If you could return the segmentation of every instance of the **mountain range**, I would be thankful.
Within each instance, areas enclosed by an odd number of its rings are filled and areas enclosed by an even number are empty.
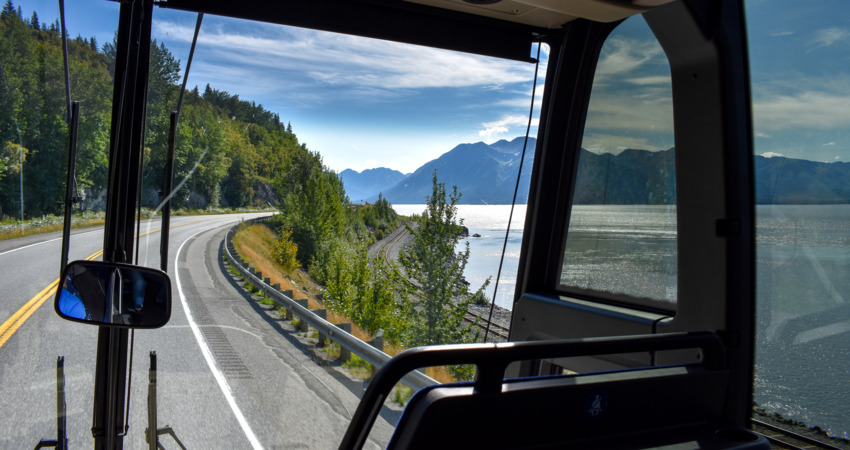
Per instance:
[[[422,204],[432,192],[432,176],[436,169],[439,182],[444,183],[449,191],[454,185],[462,195],[459,204],[511,204],[525,138],[520,137],[510,141],[502,140],[489,145],[482,142],[461,144],[408,175],[386,168],[370,169],[359,173],[348,169],[339,173],[351,201],[357,203],[362,200],[373,202],[380,193],[393,204]],[[616,154],[597,154],[581,149],[575,204],[676,204],[674,148],[662,151],[628,149]],[[850,163],[827,163],[779,157],[755,156],[756,204],[823,204],[850,203]],[[527,203],[535,140],[529,137],[517,197],[517,203]]]
[[[365,201],[374,201],[378,194],[394,186],[410,174],[404,174],[396,170],[380,167],[381,168],[369,169],[359,172],[347,168],[338,174],[343,183],[347,195],[352,203],[361,203]]]

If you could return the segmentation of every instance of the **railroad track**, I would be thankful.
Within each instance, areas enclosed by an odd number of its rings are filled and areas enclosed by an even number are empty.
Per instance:
[[[402,228],[401,231],[390,237],[389,240],[381,244],[381,248],[379,250],[379,257],[384,259],[388,263],[392,262],[390,255],[391,249],[398,244],[407,232],[405,228]]]
[[[383,258],[387,263],[395,261],[391,256],[391,251],[403,238],[407,232],[406,229],[402,229],[401,231],[389,237],[381,246],[378,250],[377,257]],[[492,321],[488,335],[489,342],[507,342],[509,334],[509,328]],[[480,328],[483,333],[486,329],[488,320],[486,315],[480,315],[469,310],[464,317],[464,321],[471,324],[478,322]]]
[[[823,441],[799,434],[787,429],[775,426],[759,420],[751,419],[753,430],[767,438],[773,448],[779,448],[793,450],[805,450],[816,449],[839,450],[843,448],[849,448],[843,446],[839,447]]]
[[[508,341],[509,333],[509,328],[491,321],[488,336],[488,342],[504,342]],[[464,317],[464,321],[471,324],[478,322],[478,325],[482,332],[486,331],[488,321],[487,317],[472,312],[468,312]]]

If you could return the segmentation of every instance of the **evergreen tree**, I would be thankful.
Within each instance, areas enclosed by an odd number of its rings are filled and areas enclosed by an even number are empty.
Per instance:
[[[0,10],[0,17],[4,18],[8,18],[15,14],[15,10],[11,0],[7,0],[3,8],[1,12]]]
[[[435,345],[473,341],[472,326],[463,324],[463,317],[476,294],[483,291],[489,281],[472,294],[462,276],[469,257],[469,243],[463,252],[454,251],[462,235],[462,219],[458,219],[456,205],[461,195],[454,186],[447,200],[444,184],[438,182],[436,170],[433,176],[433,194],[427,198],[426,209],[416,228],[408,226],[408,230],[413,236],[412,245],[400,254],[399,261],[406,273],[406,286],[413,300],[408,312],[410,316],[406,339],[407,346]]]

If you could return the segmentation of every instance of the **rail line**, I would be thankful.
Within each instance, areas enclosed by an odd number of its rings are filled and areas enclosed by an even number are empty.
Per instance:
[[[750,419],[753,425],[754,431],[762,435],[770,441],[773,446],[793,450],[825,449],[830,450],[839,450],[843,447],[837,447],[825,442],[796,433],[784,428],[778,427],[756,419]]]
[[[407,232],[406,228],[402,228],[401,231],[390,237],[388,241],[382,244],[379,253],[379,257],[381,257],[388,263],[392,262],[390,256],[390,252],[393,247],[398,244]]]
[[[509,328],[495,322],[490,322],[489,341],[492,342],[504,342],[508,341],[509,335]],[[474,324],[477,322],[479,327],[482,331],[486,330],[488,320],[486,316],[474,313],[475,312],[468,311],[464,317],[464,321],[468,323]]]

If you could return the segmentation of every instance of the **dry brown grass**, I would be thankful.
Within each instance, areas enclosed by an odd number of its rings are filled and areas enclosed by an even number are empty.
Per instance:
[[[272,230],[266,226],[261,224],[241,226],[232,240],[238,253],[247,261],[253,264],[255,269],[261,272],[263,277],[268,277],[272,284],[279,282],[282,290],[292,289],[294,299],[307,298],[309,309],[325,308],[323,302],[319,300],[316,294],[321,292],[321,288],[310,276],[300,269],[290,272],[274,261],[270,252],[277,238]],[[343,315],[328,311],[327,316],[327,321],[336,324],[352,321]],[[369,342],[373,337],[352,323],[352,334],[359,339]]]
[[[309,309],[316,309],[325,307],[315,294],[321,292],[321,287],[307,274],[301,269],[291,272],[286,271],[281,265],[275,263],[270,253],[276,239],[275,233],[263,224],[241,226],[234,237],[233,241],[238,253],[249,262],[266,277],[270,278],[272,284],[281,283],[281,289],[293,289],[293,298],[308,298]],[[426,368],[425,374],[441,383],[449,383],[455,381],[446,366]],[[352,323],[352,334],[359,339],[367,342],[373,339],[371,335]],[[392,343],[385,343],[383,351],[392,357],[404,350],[402,346]],[[328,311],[327,320],[332,323],[337,324],[352,321],[343,315]]]
[[[427,367],[425,371],[426,375],[441,383],[450,383],[455,381],[451,374],[446,366],[435,366],[433,367]]]

